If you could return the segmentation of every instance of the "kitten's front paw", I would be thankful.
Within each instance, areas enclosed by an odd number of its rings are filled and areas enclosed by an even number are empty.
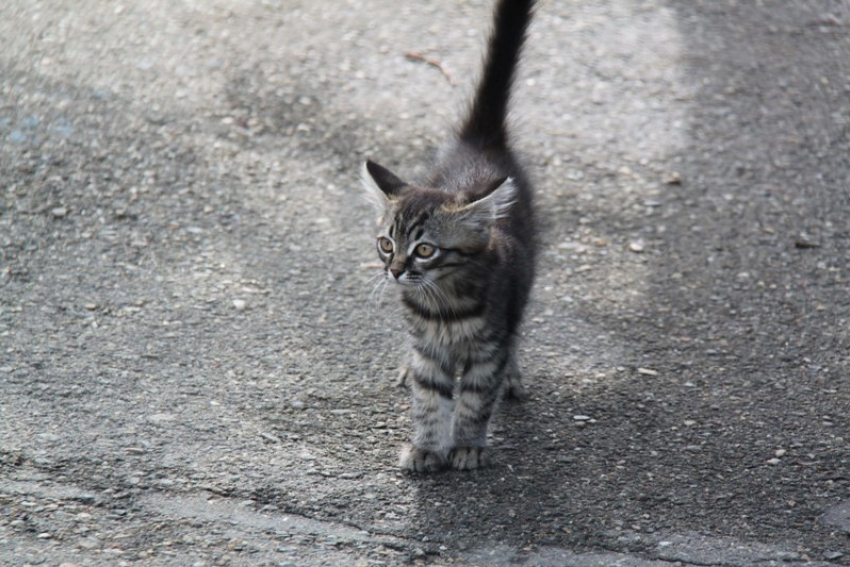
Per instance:
[[[489,461],[489,452],[483,447],[472,446],[470,447],[457,447],[452,450],[449,455],[449,461],[452,468],[456,470],[474,470],[486,466]]]
[[[446,468],[446,459],[440,454],[411,445],[405,447],[401,454],[400,465],[402,469],[413,472],[436,472]]]

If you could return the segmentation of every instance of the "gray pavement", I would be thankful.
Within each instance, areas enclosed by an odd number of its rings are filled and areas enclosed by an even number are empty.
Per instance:
[[[396,468],[397,452],[410,427],[406,392],[393,385],[404,336],[393,292],[375,293],[372,212],[358,190],[359,165],[367,155],[412,178],[421,172],[465,104],[478,70],[491,2],[320,0],[137,2],[7,0],[0,5],[0,564],[87,565],[471,564],[478,565],[850,565],[850,4],[843,0],[540,1],[515,97],[515,138],[538,188],[544,249],[521,354],[530,401],[503,406],[492,435],[494,465],[475,473],[409,477]],[[404,54],[419,53],[440,62],[442,70]]]

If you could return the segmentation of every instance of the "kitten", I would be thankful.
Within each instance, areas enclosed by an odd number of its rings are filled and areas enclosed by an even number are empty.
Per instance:
[[[407,183],[379,164],[366,161],[362,182],[380,214],[377,253],[385,265],[386,278],[400,286],[411,343],[405,374],[411,388],[414,431],[411,445],[402,453],[401,468],[425,473],[449,467],[460,470],[472,470],[484,465],[487,429],[500,393],[520,398],[524,394],[516,358],[519,327],[533,281],[536,246],[532,195],[528,180],[510,149],[506,119],[512,83],[533,8],[534,0],[497,0],[494,26],[482,76],[470,109],[453,140],[441,151],[434,167],[422,184]]]

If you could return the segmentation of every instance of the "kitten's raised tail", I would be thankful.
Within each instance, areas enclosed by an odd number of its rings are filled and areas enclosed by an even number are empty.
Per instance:
[[[468,116],[460,129],[459,136],[462,141],[487,148],[498,149],[507,149],[507,129],[506,122],[508,105],[516,68],[531,18],[534,0],[498,0],[495,12],[494,28],[490,37],[483,73]]]

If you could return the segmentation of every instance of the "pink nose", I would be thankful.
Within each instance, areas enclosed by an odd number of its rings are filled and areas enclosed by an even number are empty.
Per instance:
[[[402,271],[396,268],[390,268],[389,270],[393,277],[394,277],[397,281]]]

